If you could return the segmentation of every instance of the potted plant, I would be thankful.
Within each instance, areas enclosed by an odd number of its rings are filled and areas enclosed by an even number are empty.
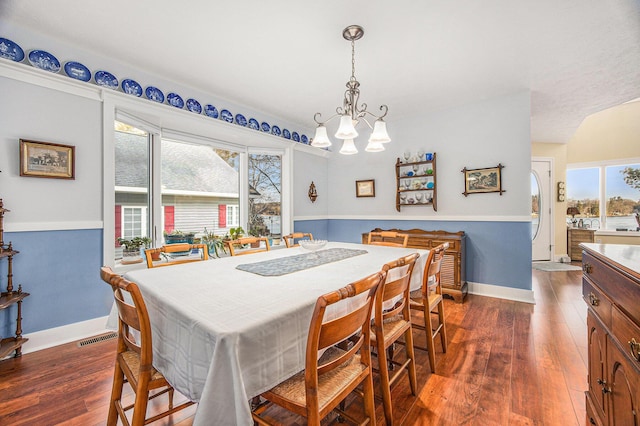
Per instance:
[[[138,237],[128,238],[118,237],[117,241],[123,248],[123,256],[121,262],[123,264],[130,264],[142,262],[141,251],[142,247],[147,247],[151,244],[152,240],[148,237]]]
[[[168,233],[165,230],[164,235],[165,243],[168,244],[184,243],[193,244],[195,235],[193,232],[185,232],[178,230],[173,230]]]
[[[217,258],[221,257],[221,253],[226,253],[225,245],[222,236],[215,235],[213,232],[208,232],[205,227],[204,233],[200,239],[202,243],[208,246],[209,255]]]
[[[243,228],[240,226],[236,227],[233,227],[229,229],[229,235],[228,239],[235,240],[244,236],[245,232]]]

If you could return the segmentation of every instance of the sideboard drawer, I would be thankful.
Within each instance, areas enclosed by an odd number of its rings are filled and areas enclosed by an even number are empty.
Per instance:
[[[587,304],[598,316],[605,326],[610,327],[611,323],[611,307],[612,305],[610,301],[603,293],[601,289],[600,289],[587,278],[583,276],[583,299]]]
[[[640,303],[636,302],[640,300],[640,284],[626,275],[587,253],[586,252],[583,262],[583,272],[584,276],[589,278],[592,282],[600,288],[606,288],[607,296],[629,316],[634,321],[640,325]]]
[[[625,351],[630,356],[637,368],[640,368],[640,328],[621,312],[619,308],[614,306],[612,312],[612,321],[611,332],[614,339]]]

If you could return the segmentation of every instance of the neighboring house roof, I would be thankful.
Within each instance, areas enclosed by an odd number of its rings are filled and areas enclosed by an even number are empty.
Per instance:
[[[203,145],[194,145],[167,141],[163,141],[162,150],[162,185],[165,190],[202,192],[220,194],[238,194],[239,186],[238,172],[217,155],[213,148]],[[142,137],[122,132],[115,132],[115,176],[116,186],[133,187],[147,187],[148,180],[146,167],[139,167],[143,164],[147,164],[147,148]]]

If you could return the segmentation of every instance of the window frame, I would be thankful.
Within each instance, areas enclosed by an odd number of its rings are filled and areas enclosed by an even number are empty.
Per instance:
[[[277,154],[282,156],[282,232],[290,232],[292,228],[292,197],[291,190],[292,172],[291,161],[294,142],[284,140],[272,135],[205,117],[169,108],[165,105],[156,104],[137,99],[129,99],[121,94],[105,92],[103,102],[103,150],[104,168],[103,191],[103,264],[112,266],[117,270],[119,265],[115,264],[115,208],[115,193],[114,189],[115,171],[114,136],[113,123],[117,120],[137,127],[150,133],[150,184],[149,217],[155,225],[151,232],[154,246],[158,244],[162,237],[162,211],[160,190],[160,174],[156,168],[161,164],[161,139],[168,139],[191,143],[206,144],[219,148],[233,150],[239,153],[240,205],[240,224],[246,224],[248,220],[248,152]]]
[[[603,233],[614,233],[618,235],[626,231],[618,231],[606,228],[607,224],[606,218],[607,218],[606,210],[607,206],[606,181],[606,171],[607,167],[618,166],[627,166],[636,164],[640,164],[640,157],[636,157],[634,158],[630,158],[610,160],[606,160],[595,162],[587,162],[567,164],[566,169],[568,173],[569,170],[586,169],[590,168],[598,170],[599,180],[598,197],[600,214],[598,219],[600,223],[599,227],[596,231]]]

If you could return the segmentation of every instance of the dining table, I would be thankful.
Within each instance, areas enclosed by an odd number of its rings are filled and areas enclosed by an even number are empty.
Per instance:
[[[145,300],[152,328],[154,365],[180,393],[199,404],[192,425],[253,425],[250,400],[296,373],[304,369],[307,337],[315,304],[318,297],[379,271],[385,263],[416,252],[420,254],[413,272],[410,286],[412,290],[420,289],[428,250],[337,242],[329,242],[319,251],[309,251],[301,247],[277,249],[243,256],[226,257],[165,267],[129,271],[123,276],[138,285]],[[350,308],[339,303],[332,315],[337,316]]]

